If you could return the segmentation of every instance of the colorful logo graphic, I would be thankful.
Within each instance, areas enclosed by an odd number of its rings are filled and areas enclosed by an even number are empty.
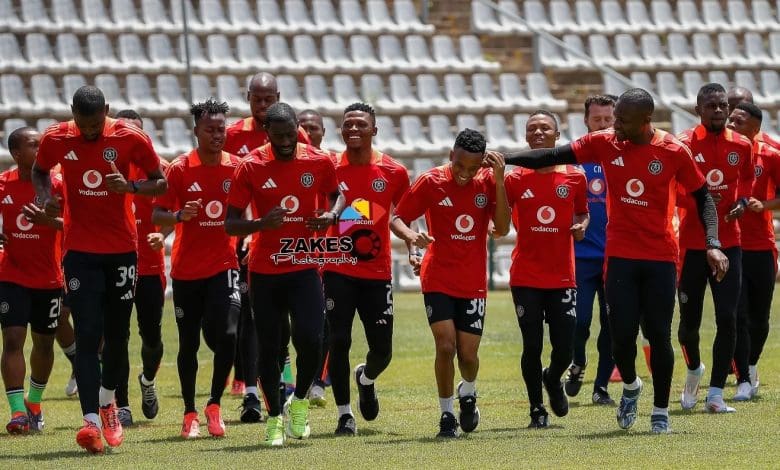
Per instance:
[[[355,199],[350,206],[342,211],[339,222],[339,229],[340,233],[344,233],[356,225],[373,225],[375,221],[380,219],[386,214],[386,210],[378,204],[369,201],[364,199]]]

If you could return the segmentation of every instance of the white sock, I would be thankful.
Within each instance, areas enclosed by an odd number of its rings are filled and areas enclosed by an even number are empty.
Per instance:
[[[109,405],[114,401],[114,390],[108,390],[101,386],[99,392],[99,405],[102,407]]]
[[[443,398],[441,397],[439,398],[441,413],[448,412],[454,415],[454,397],[449,397]]]
[[[75,340],[71,345],[66,347],[62,348],[62,350],[64,354],[69,356],[75,354],[76,350],[76,345]]]
[[[637,375],[634,382],[630,383],[624,383],[623,386],[625,390],[629,390],[631,391],[638,390],[641,386],[641,380]]]
[[[476,380],[470,382],[464,379],[463,379],[458,389],[458,396],[476,396],[476,383],[475,385]]]
[[[349,403],[345,405],[338,405],[337,408],[338,413],[339,417],[340,417],[346,414],[354,416],[351,407]]]
[[[707,397],[709,398],[717,396],[723,396],[723,388],[711,387],[710,386]]]
[[[94,424],[99,428],[101,428],[101,422],[98,416],[98,414],[94,413],[89,413],[85,415],[84,416],[84,420]]]
[[[317,397],[324,397],[325,393],[325,392],[324,388],[318,385],[313,385],[311,388],[310,392],[310,396]]]
[[[370,379],[365,375],[365,371],[363,371],[363,372],[359,378],[360,385],[361,384],[366,386],[374,384],[374,380]]]
[[[662,415],[668,417],[669,416],[668,407],[663,408],[655,407],[654,405],[651,416],[652,415]]]
[[[146,379],[144,375],[142,373],[140,380],[143,385],[148,386],[154,385],[155,381]]]
[[[757,380],[758,377],[757,372],[757,365],[749,365],[749,376],[751,384],[751,385],[755,387]]]
[[[247,386],[245,389],[245,393],[254,395],[257,398],[259,398],[258,389],[256,386]]]

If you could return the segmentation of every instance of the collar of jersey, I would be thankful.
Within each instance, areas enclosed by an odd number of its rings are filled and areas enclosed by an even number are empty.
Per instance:
[[[190,164],[190,167],[194,167],[201,166],[202,162],[197,151],[197,149],[193,149],[188,155],[188,159]],[[219,163],[221,165],[229,165],[231,161],[230,154],[226,152],[222,151],[221,154],[221,159]]]

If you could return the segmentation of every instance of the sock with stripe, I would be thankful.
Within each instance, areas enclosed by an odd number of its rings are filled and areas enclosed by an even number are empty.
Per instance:
[[[72,367],[74,364],[75,357],[76,353],[76,345],[75,341],[69,346],[61,348],[64,354],[71,364]]]
[[[26,410],[24,402],[24,388],[16,388],[14,389],[7,389],[6,393],[9,404],[12,417],[18,413],[26,414]]]
[[[43,394],[46,387],[46,383],[42,383],[36,380],[32,377],[30,377],[30,387],[27,399],[28,405],[33,413],[38,414],[40,413],[40,410],[42,399]]]

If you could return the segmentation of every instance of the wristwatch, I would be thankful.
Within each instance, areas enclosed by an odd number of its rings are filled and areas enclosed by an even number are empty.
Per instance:
[[[718,239],[712,238],[708,238],[706,242],[706,248],[709,249],[719,249],[722,247],[721,243]]]

